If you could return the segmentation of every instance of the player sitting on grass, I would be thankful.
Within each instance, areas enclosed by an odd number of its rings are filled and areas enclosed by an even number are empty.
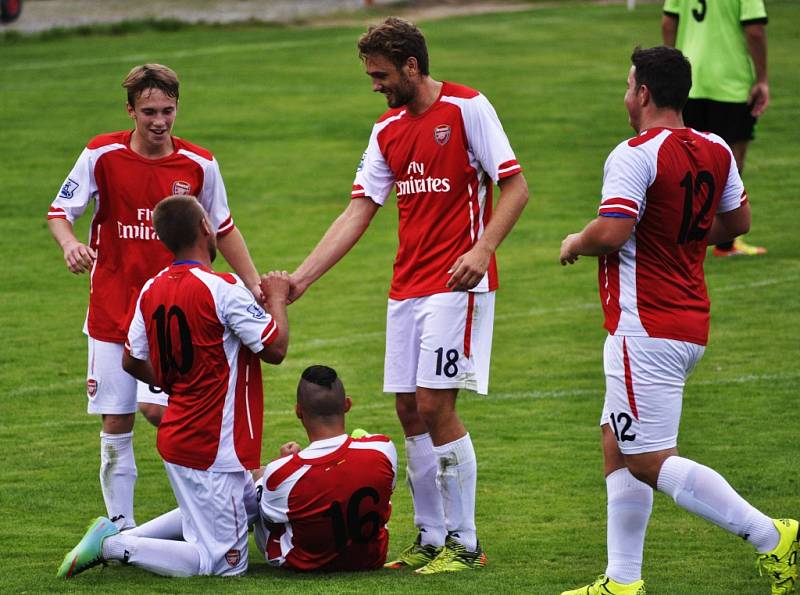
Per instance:
[[[391,510],[390,498],[396,482],[397,457],[394,444],[384,435],[366,435],[357,429],[350,438],[345,432],[345,416],[352,403],[334,369],[316,364],[303,372],[297,388],[296,413],[312,442],[303,450],[293,441],[280,448],[281,457],[266,466],[258,485],[260,515],[255,524],[256,543],[270,564],[296,570],[369,570],[381,568],[386,559],[389,536],[387,528]]]
[[[288,323],[286,305],[289,288],[287,273],[271,273],[263,278],[260,286],[270,313],[266,313],[235,275],[210,270],[216,253],[216,235],[201,204],[193,196],[172,196],[157,204],[152,219],[159,238],[176,257],[172,264],[145,284],[139,296],[125,347],[123,366],[127,372],[146,383],[165,388],[171,398],[158,430],[157,445],[180,509],[182,539],[174,540],[163,534],[159,522],[123,533],[106,517],[96,519],[76,547],[66,555],[56,576],[69,578],[106,560],[120,560],[165,576],[240,575],[248,569],[248,542],[245,501],[254,490],[248,469],[259,468],[262,437],[263,401],[260,360],[275,364],[282,362],[288,346]]]

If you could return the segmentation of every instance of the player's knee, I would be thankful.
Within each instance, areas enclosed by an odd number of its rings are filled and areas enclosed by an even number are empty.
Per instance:
[[[135,418],[135,414],[124,414],[120,415],[112,414],[104,414],[102,417],[103,432],[110,434],[121,434],[131,432],[133,429]]]
[[[149,423],[156,427],[159,427],[165,408],[163,406],[153,403],[139,403],[139,410]]]

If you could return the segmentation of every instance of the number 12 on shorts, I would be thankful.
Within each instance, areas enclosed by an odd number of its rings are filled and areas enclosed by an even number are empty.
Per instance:
[[[623,412],[616,415],[613,413],[610,414],[610,418],[613,431],[618,442],[633,441],[636,439],[636,435],[629,432],[633,419],[628,413]]]

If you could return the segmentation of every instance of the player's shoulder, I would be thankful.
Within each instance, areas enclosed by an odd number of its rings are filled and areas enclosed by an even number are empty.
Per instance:
[[[357,450],[372,451],[387,456],[390,460],[394,461],[396,457],[396,449],[392,441],[388,436],[380,434],[374,434],[356,438],[352,438],[348,448]]]
[[[452,97],[460,99],[473,99],[481,96],[480,92],[468,86],[448,81],[443,81],[443,86],[441,94],[444,97]]]
[[[180,151],[181,150],[189,152],[199,156],[208,161],[212,161],[214,157],[213,153],[207,149],[199,145],[190,142],[180,137],[173,136],[173,141],[176,151]]]
[[[279,488],[282,483],[300,469],[305,466],[298,458],[290,455],[279,458],[269,463],[265,468],[263,478],[263,484],[265,489],[273,491]]]
[[[239,285],[244,287],[244,285],[236,274],[228,272],[219,272],[203,266],[192,267],[191,271],[199,278],[209,283],[224,285]]]
[[[384,123],[391,119],[401,115],[406,111],[406,107],[401,107],[397,108],[390,108],[379,117],[376,121],[376,125]]]
[[[94,150],[118,144],[122,145],[126,145],[130,136],[130,131],[124,130],[126,131],[118,131],[109,133],[105,133],[94,136],[87,144],[87,149]]]

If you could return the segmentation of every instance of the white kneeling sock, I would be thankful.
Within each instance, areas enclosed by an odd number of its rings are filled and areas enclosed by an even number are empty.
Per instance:
[[[441,493],[447,532],[470,551],[476,550],[477,540],[475,521],[475,513],[477,470],[476,457],[468,432],[465,436],[447,444],[433,447],[438,461],[438,469],[436,475],[436,483]]]
[[[178,507],[145,523],[129,530],[124,531],[126,535],[167,540],[183,540],[182,517]]]
[[[102,492],[109,518],[115,521],[122,530],[136,526],[133,510],[134,490],[137,477],[137,470],[135,462],[132,441],[133,432],[121,434],[109,434],[101,431],[100,436],[101,451],[100,480]]]
[[[437,460],[430,434],[426,433],[421,435],[406,437],[405,442],[407,461],[407,481],[412,497],[414,509],[414,522],[420,532],[421,544],[426,545],[443,546],[446,535],[444,512],[441,495],[436,483]]]
[[[107,560],[117,560],[125,562],[163,576],[178,577],[186,577],[195,576],[200,573],[201,557],[197,547],[184,541],[174,541],[133,536],[126,532],[108,537],[103,541],[102,550],[102,557]]]
[[[610,473],[606,478],[607,490],[607,539],[608,563],[605,574],[616,582],[627,584],[641,579],[641,573],[645,535],[653,503],[653,489],[633,476],[626,467]]]
[[[752,543],[760,553],[769,552],[778,545],[779,535],[771,519],[759,511],[742,498],[728,483],[722,476],[712,469],[685,458],[672,456],[664,462],[660,471],[657,484],[659,490],[671,496],[676,503],[683,508]]]

